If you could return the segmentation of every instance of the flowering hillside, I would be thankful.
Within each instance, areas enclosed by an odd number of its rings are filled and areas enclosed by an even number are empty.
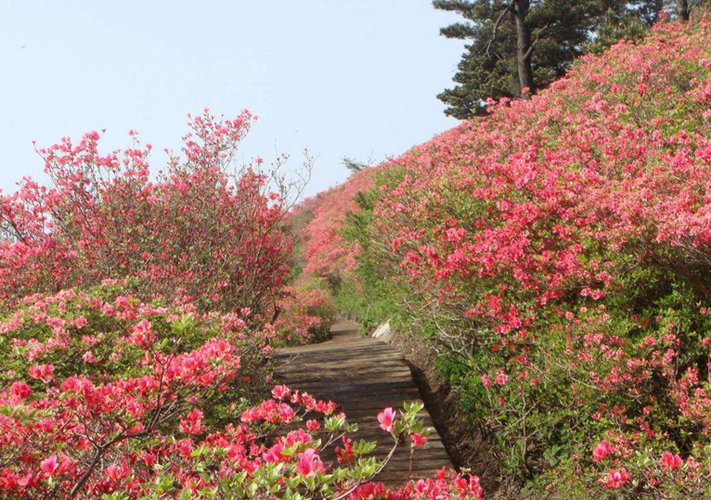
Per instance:
[[[376,174],[382,167],[365,169],[354,173],[347,182],[320,193],[299,203],[289,214],[289,225],[296,238],[295,253],[296,284],[291,290],[290,296],[281,303],[283,313],[276,326],[289,325],[291,332],[296,332],[301,340],[311,340],[326,334],[329,321],[335,314],[336,309],[353,310],[354,304],[333,301],[333,288],[355,285],[350,301],[361,301],[362,290],[357,279],[352,279],[356,266],[355,256],[358,250],[357,242],[345,239],[342,229],[350,212],[359,210],[358,196],[374,186]]]
[[[345,220],[347,212],[358,209],[357,200],[357,195],[373,186],[376,169],[369,168],[355,173],[351,176],[347,182],[319,194],[313,198],[305,201],[297,210],[311,214],[310,220],[303,230],[299,233],[302,239],[303,252],[306,265],[303,271],[308,275],[314,275],[335,282],[340,280],[343,274],[355,267],[354,254],[358,249],[347,243],[339,231]]]
[[[366,295],[375,286],[382,307],[403,329],[425,337],[441,354],[439,367],[458,390],[464,412],[494,448],[503,495],[520,490],[574,499],[594,493],[595,498],[698,498],[711,496],[711,377],[711,21],[702,20],[691,26],[662,22],[638,45],[622,42],[600,57],[586,56],[568,76],[529,100],[491,102],[491,115],[468,122],[397,158],[375,176],[377,184],[337,233],[347,236],[342,252],[358,249],[356,276]],[[337,216],[312,221],[307,229],[332,242],[332,224],[343,220],[354,204],[348,201]],[[305,269],[322,270],[330,258],[314,250]]]

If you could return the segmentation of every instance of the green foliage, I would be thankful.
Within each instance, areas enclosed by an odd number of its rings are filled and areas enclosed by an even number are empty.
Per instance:
[[[376,250],[381,243],[374,238],[371,225],[377,222],[373,209],[379,197],[381,185],[395,186],[405,173],[397,169],[377,172],[374,188],[357,194],[357,211],[348,212],[341,233],[349,244],[357,243],[359,250],[356,259],[358,263],[353,279],[341,281],[331,290],[341,310],[356,312],[366,331],[387,320],[395,318],[402,312],[397,295],[401,290],[385,273],[387,263],[382,260],[382,255]]]
[[[353,173],[359,172],[366,169],[371,167],[373,163],[371,158],[366,162],[356,160],[350,157],[346,156],[342,158],[341,163],[346,169]]]
[[[601,54],[608,48],[621,40],[637,41],[642,39],[648,28],[643,19],[633,13],[626,12],[621,15],[617,15],[612,11],[608,11],[605,15],[596,33],[596,36],[588,41],[583,48],[586,53]]]

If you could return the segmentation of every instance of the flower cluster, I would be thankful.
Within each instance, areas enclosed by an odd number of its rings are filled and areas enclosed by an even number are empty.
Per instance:
[[[388,490],[380,483],[371,483],[361,486],[350,496],[349,500],[444,500],[466,499],[481,500],[485,496],[478,478],[473,476],[467,476],[441,470],[437,474],[435,478],[423,479],[410,482],[403,487],[394,491]]]
[[[319,282],[310,282],[286,288],[287,296],[279,302],[280,313],[275,322],[274,327],[281,333],[280,337],[287,343],[297,343],[312,342],[328,335],[328,330],[336,315],[337,309],[331,296]]]

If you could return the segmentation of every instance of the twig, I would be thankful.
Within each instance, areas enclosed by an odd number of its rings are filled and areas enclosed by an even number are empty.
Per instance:
[[[513,7],[513,2],[505,7],[498,17],[494,25],[493,30],[492,36],[488,42],[486,47],[485,54],[487,57],[491,57],[490,51],[497,38],[499,28],[502,21],[506,14],[510,12]]]

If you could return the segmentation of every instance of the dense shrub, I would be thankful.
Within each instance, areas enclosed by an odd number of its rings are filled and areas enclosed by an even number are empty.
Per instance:
[[[307,282],[292,286],[287,289],[287,296],[279,303],[280,313],[274,325],[283,340],[289,343],[302,343],[322,340],[328,337],[329,329],[337,314],[337,307],[326,286],[318,280],[312,280]]]
[[[691,27],[663,22],[641,44],[619,43],[601,57],[586,57],[569,75],[528,101],[491,103],[493,114],[464,124],[411,151],[380,171],[377,189],[365,197],[343,232],[357,249],[359,286],[380,287],[389,314],[398,311],[399,326],[424,335],[444,354],[440,366],[460,390],[462,400],[475,425],[497,447],[504,484],[560,493],[562,498],[586,495],[596,487],[596,497],[692,498],[710,495],[711,388],[709,375],[711,251],[711,24],[703,20]]]
[[[265,382],[262,353],[271,332],[250,332],[239,315],[199,314],[192,308],[140,303],[135,297],[122,295],[120,286],[109,284],[89,292],[67,290],[54,295],[37,295],[24,298],[20,308],[0,322],[0,490],[23,498],[79,491],[94,495],[122,488],[131,481],[140,482],[161,458],[161,447],[176,446],[176,436],[200,435],[236,413],[251,394],[253,399]]]
[[[225,312],[249,307],[255,315],[271,315],[288,276],[291,239],[281,229],[288,186],[273,172],[261,172],[259,159],[254,164],[231,174],[231,165],[238,146],[254,118],[246,111],[234,120],[218,119],[206,112],[190,121],[191,132],[184,137],[183,157],[169,153],[167,166],[151,178],[149,164],[151,145],[142,146],[133,132],[134,147],[103,155],[99,150],[100,133],[88,133],[76,144],[66,137],[59,144],[38,150],[45,162],[45,171],[51,182],[49,188],[27,178],[16,193],[0,197],[0,302],[10,306],[25,295],[38,292],[55,292],[67,287],[96,285],[104,279],[131,277],[138,278],[136,291],[148,299],[160,294],[168,299],[183,296],[204,310],[217,308]]]

